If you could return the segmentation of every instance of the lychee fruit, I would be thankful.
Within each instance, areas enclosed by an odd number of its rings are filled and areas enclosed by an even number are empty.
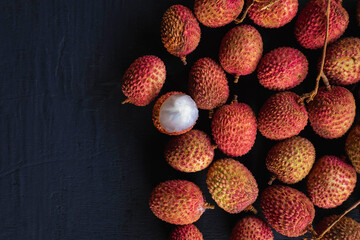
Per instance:
[[[327,139],[333,139],[338,138],[344,135],[349,129],[353,123],[355,117],[356,109],[355,100],[352,93],[347,89],[343,87],[337,86],[331,86],[330,90],[323,86],[319,88],[317,94],[314,98],[308,105],[307,109],[310,123],[314,131],[320,136]]]
[[[305,194],[295,189],[288,186],[274,185],[266,188],[261,195],[260,202],[262,211],[268,223],[279,233],[288,237],[297,237],[303,235],[312,227],[312,223],[315,216],[315,211],[313,203],[310,200]]]
[[[189,80],[188,84],[189,94],[197,104],[198,108],[207,110],[211,110],[218,107],[223,105],[227,101],[229,94],[229,88],[227,79],[224,71],[219,64],[218,64],[213,60],[209,58],[201,58],[195,62],[191,69],[189,76]]]
[[[260,61],[258,65],[257,72],[257,76],[261,85],[271,90],[288,90],[298,85],[306,78],[308,71],[308,62],[304,54],[298,50],[294,48],[288,47],[281,47],[271,51],[263,56]]]
[[[161,132],[170,135],[179,135],[191,130],[195,124],[198,117],[198,109],[195,102],[190,96],[180,92],[173,91],[165,94],[158,98],[154,105],[152,115],[154,126]]]
[[[124,94],[127,98],[124,102],[129,102],[137,106],[146,106],[156,98],[162,87],[165,81],[166,77],[166,70],[165,65],[161,59],[156,56],[152,55],[147,55],[138,58],[131,64],[124,74],[122,78],[121,85],[122,90]]]
[[[274,175],[272,180],[277,179],[284,183],[289,184],[294,184],[300,181],[306,177],[309,173],[315,161],[315,150],[314,145],[307,139],[299,136],[295,136],[277,143],[271,148],[267,155],[266,160],[266,166],[269,171]]]
[[[161,38],[162,42],[169,53],[180,58],[186,65],[186,56],[195,50],[199,43],[200,42],[201,34],[199,23],[190,9],[182,5],[177,4],[172,6],[166,10],[162,18],[161,25]]]
[[[230,23],[237,18],[237,16],[241,13],[244,4],[244,0],[226,0],[222,1],[214,0],[195,0],[194,5],[194,12],[199,22],[208,27],[213,27],[211,28],[220,27]]]
[[[304,129],[307,124],[308,118],[307,112],[305,106],[299,102],[300,97],[295,93],[287,91],[288,92],[280,92],[276,94],[269,97],[260,109],[257,117],[258,123],[258,128],[262,135],[269,139],[276,140],[280,140],[288,138],[297,135]]]
[[[165,158],[168,163],[175,169],[184,172],[195,172],[200,171],[204,169],[209,166],[213,159],[214,155],[214,148],[211,143],[210,137],[206,133],[202,131],[193,129],[188,132],[178,136],[174,136],[167,144],[165,148]]]
[[[298,10],[298,0],[266,0],[262,1],[254,1],[254,4],[250,8],[248,12],[249,18],[253,20],[255,24],[263,27],[270,28],[278,28],[283,26],[291,21],[295,16]]]
[[[360,223],[349,217],[345,216],[344,216],[320,239],[325,240],[356,240],[360,239]],[[316,227],[316,231],[319,235],[320,234],[329,226],[340,216],[337,215],[332,215],[322,219],[317,225]]]
[[[235,82],[237,82],[240,75],[246,75],[250,74],[254,72],[262,55],[263,49],[263,43],[262,38],[260,34],[253,26],[247,25],[241,25],[232,29],[226,33],[221,42],[219,56],[220,63],[223,68],[226,72],[235,76]]]
[[[350,196],[354,189],[356,185],[357,177],[355,169],[349,164],[343,161],[342,159],[335,156],[330,156],[326,155],[317,160],[312,169],[307,179],[307,187],[308,195],[312,202],[317,206],[321,208],[333,208],[341,205]]]
[[[310,49],[317,49],[323,47],[325,38],[326,30],[326,18],[327,0],[310,0],[300,12],[297,19],[295,23],[295,37],[302,47]],[[339,38],[344,32],[348,25],[349,21],[349,16],[346,10],[341,6],[341,1],[335,0],[331,0],[330,6],[329,23],[329,30],[328,41],[329,43],[333,42]]]
[[[248,210],[253,211],[254,209],[252,205],[255,201],[258,195],[258,186],[254,177],[250,171],[241,163],[231,158],[227,158],[218,160],[212,163],[208,170],[206,181],[210,194],[220,208],[224,209],[225,211],[233,214],[238,213],[244,210]]]
[[[257,131],[257,126],[255,113],[253,111],[250,106],[244,103],[239,103],[236,101],[234,101],[230,104],[224,105],[218,109],[214,114],[212,119],[211,126],[213,138],[219,150],[220,150],[227,155],[235,157],[244,155],[250,151],[253,146],[255,142]]]
[[[202,234],[197,227],[193,224],[189,224],[187,225],[183,225],[177,226],[173,229],[171,233],[170,232],[169,240],[203,240],[203,236]]]
[[[326,52],[326,56],[323,70],[330,83],[338,85],[348,85],[356,83],[360,81],[360,38],[352,37],[349,37],[340,39],[329,46]]]
[[[356,172],[360,174],[360,125],[356,125],[350,130],[348,135],[346,139],[345,146],[346,153],[356,171]]]
[[[255,240],[274,240],[273,233],[270,227],[265,221],[260,218],[259,217],[250,215],[251,216],[248,216],[244,217],[237,222],[232,231],[230,236],[230,240],[250,240],[248,239]]]
[[[207,203],[206,203],[201,189],[195,183],[185,180],[169,180],[159,184],[152,190],[149,201],[150,208],[154,215],[160,219],[171,224],[182,225],[190,224],[197,221],[207,208],[213,208]]]

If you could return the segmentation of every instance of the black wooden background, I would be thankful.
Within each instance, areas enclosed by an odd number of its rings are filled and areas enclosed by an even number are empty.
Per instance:
[[[212,29],[201,26],[202,38],[199,46],[188,58],[188,66],[183,66],[181,61],[166,52],[160,40],[160,23],[163,12],[173,4],[180,3],[192,8],[193,1],[143,0],[0,0],[0,221],[0,240],[91,240],[166,239],[172,226],[156,218],[148,208],[148,199],[152,188],[162,181],[179,178],[193,181],[200,186],[209,202],[214,203],[206,188],[206,170],[198,173],[188,174],[177,172],[165,163],[162,150],[170,137],[159,133],[152,124],[151,115],[153,103],[145,107],[120,104],[125,98],[119,87],[122,74],[137,57],[149,54],[157,55],[166,63],[167,79],[161,94],[171,90],[187,92],[187,78],[191,66],[199,57],[211,57],[216,60],[221,39],[228,30],[236,25],[231,24],[222,28]],[[303,84],[293,90],[299,94],[311,91],[317,73],[316,64],[322,50],[305,50],[296,43],[293,33],[294,20],[284,27],[277,29],[267,29],[256,27],[261,33],[264,41],[264,53],[281,46],[293,46],[304,52],[310,63],[309,75]],[[227,239],[236,221],[247,213],[230,215],[218,207],[206,212],[196,224],[203,233],[205,239]],[[267,97],[274,93],[261,87],[256,78],[256,74],[240,78],[238,85],[232,82],[232,77],[228,75],[232,95],[237,93],[239,101],[249,104],[257,112]],[[266,139],[258,133],[255,145],[248,154],[237,159],[248,167],[254,174],[261,190],[265,187],[269,176],[264,165],[264,157],[274,142]],[[314,134],[308,125],[301,135],[310,139],[316,147],[318,157],[327,154],[344,155],[344,137],[337,140],[324,140]],[[350,199],[340,207],[330,210],[317,209],[314,225],[325,215],[342,212],[360,198],[359,183]],[[360,36],[355,19],[356,0],[344,0],[344,5],[350,15],[350,24],[344,36]],[[200,118],[195,128],[210,132],[210,123],[207,112],[200,110]],[[360,221],[358,210],[354,210],[349,215]],[[293,186],[305,192],[303,181]],[[275,234],[275,239],[286,239],[279,234]],[[216,159],[224,156],[217,150]],[[259,200],[253,205],[260,210]],[[300,8],[308,1],[300,0]],[[355,92],[357,85],[348,88]],[[248,18],[244,23],[253,24]]]

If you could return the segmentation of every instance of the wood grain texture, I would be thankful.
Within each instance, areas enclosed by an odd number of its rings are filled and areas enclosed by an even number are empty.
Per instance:
[[[164,160],[163,149],[169,137],[158,132],[151,123],[152,104],[143,108],[130,105],[120,105],[125,98],[119,87],[121,76],[127,68],[137,57],[147,54],[157,55],[164,61],[167,68],[167,80],[160,94],[173,90],[187,92],[187,78],[191,66],[199,57],[211,57],[217,59],[218,49],[222,36],[235,25],[231,24],[217,30],[202,27],[202,39],[197,50],[188,56],[188,64],[185,68],[180,61],[166,52],[160,40],[160,23],[162,14],[171,4],[180,3],[192,8],[192,1],[138,0],[89,0],[2,0],[0,4],[0,79],[0,239],[19,240],[83,240],[167,239],[172,226],[157,219],[148,208],[148,198],[152,188],[162,181],[179,178],[193,181],[200,186],[209,202],[214,203],[205,187],[206,170],[198,173],[186,174],[175,171]],[[238,219],[246,214],[229,215],[218,207],[213,211],[208,210],[196,224],[206,239],[228,239],[232,228]],[[264,138],[258,133],[254,148],[246,155],[238,159],[253,172],[261,189],[266,186],[268,175],[263,161],[267,151],[275,143]],[[248,103],[257,113],[264,100],[273,93],[261,88],[254,74],[243,78],[237,85],[231,83],[231,94],[237,94],[239,101]],[[283,28],[271,30],[259,28],[264,40],[264,53],[282,45],[299,47],[292,34],[293,22]],[[343,154],[344,138],[332,141],[322,139],[316,136],[308,126],[302,134],[313,140],[319,156],[326,154]],[[308,80],[294,90],[299,93],[307,91],[313,86],[316,73],[316,61],[321,52],[304,50],[312,67]],[[351,17],[351,23],[345,35],[359,37],[354,12],[356,1],[352,0],[343,2]],[[329,213],[340,213],[360,197],[358,183],[355,193],[341,207],[331,210],[317,210],[316,222]],[[208,113],[202,110],[196,128],[209,132]],[[349,213],[360,222],[358,210]],[[294,185],[300,189],[304,189],[304,183]],[[224,156],[217,150],[216,159]],[[276,239],[286,239],[277,233]],[[254,207],[260,209],[258,200]],[[245,23],[252,24],[248,18]]]

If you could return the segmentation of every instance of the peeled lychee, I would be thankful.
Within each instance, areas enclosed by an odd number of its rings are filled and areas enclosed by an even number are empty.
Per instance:
[[[278,28],[283,26],[291,21],[295,16],[298,10],[298,0],[265,0],[261,1],[254,1],[254,4],[249,8],[248,14],[249,18],[253,20],[255,24],[263,27],[270,28]]]
[[[347,155],[350,160],[356,171],[356,172],[360,174],[360,125],[356,125],[350,130],[345,143],[345,148]]]
[[[192,182],[185,180],[169,180],[159,184],[152,190],[149,201],[149,205],[151,210],[155,216],[164,221],[173,224],[179,225],[183,225],[190,224],[198,220],[207,208],[212,208],[205,201],[204,197],[202,192],[198,186]]]
[[[199,24],[197,20],[189,8],[179,4],[172,6],[166,10],[162,18],[161,27],[161,36],[162,42],[169,53],[180,58],[186,65],[186,56],[190,53],[194,51],[200,42],[201,32]]]
[[[323,71],[324,73],[332,84],[341,85],[347,85],[356,83],[360,81],[360,39],[353,37],[346,37],[348,38],[343,38],[330,45],[329,46],[326,53],[326,57]]]
[[[140,106],[145,106],[154,100],[160,91],[165,81],[166,77],[166,71],[165,66],[162,60],[155,56],[151,55],[147,55],[142,57],[137,58],[129,67],[123,75],[121,85],[124,94],[128,99],[124,102],[129,102],[135,105]]]
[[[307,112],[305,106],[299,103],[298,102],[300,98],[298,95],[292,92],[280,92],[267,99],[261,108],[259,112],[257,117],[258,123],[258,128],[262,135],[269,139],[276,140],[280,140],[288,138],[297,135],[304,129],[307,124],[308,118]]]
[[[198,117],[198,109],[193,99],[189,96],[183,93],[174,91],[165,94],[158,98],[153,108],[153,122],[155,127],[161,132],[170,135],[179,135],[191,130],[195,124]]]
[[[360,239],[360,223],[349,217],[345,216],[343,217],[342,217],[340,221],[335,224],[321,239],[324,240],[356,240]],[[320,221],[317,225],[316,230],[317,233],[320,234],[329,226],[340,216],[337,215],[333,215],[326,217]]]
[[[310,200],[305,194],[291,187],[278,185],[274,185],[266,188],[262,193],[260,201],[262,211],[268,223],[279,233],[288,237],[297,237],[304,234],[312,227],[312,223],[315,216],[315,211],[313,203]]]
[[[188,224],[190,225],[185,225],[177,226],[173,229],[171,233],[170,232],[169,240],[203,240],[203,236],[202,234],[197,227],[193,224]]]
[[[220,27],[230,23],[231,22],[236,19],[236,17],[241,13],[244,4],[244,0],[226,0],[222,1],[214,0],[195,0],[194,5],[194,12],[198,20],[204,25],[208,27]]]
[[[295,136],[277,143],[271,148],[267,155],[266,160],[266,166],[269,171],[273,174],[274,179],[277,179],[287,184],[292,184],[296,183],[300,181],[306,177],[310,171],[315,161],[315,149],[313,145],[310,141],[305,138],[299,136]]]
[[[309,197],[314,204],[315,205],[322,208],[333,208],[341,205],[350,196],[354,189],[356,185],[357,177],[355,169],[351,165],[346,163],[340,158],[333,156],[324,156],[317,160],[308,177],[307,182],[307,189]]]
[[[261,85],[271,90],[287,90],[293,88],[298,85],[304,80],[307,75],[308,71],[308,62],[304,54],[298,50],[294,48],[288,47],[281,47],[271,51],[263,56],[260,61],[258,67],[257,72],[257,76]]]
[[[298,42],[305,48],[311,49],[315,49],[323,47],[325,38],[326,28],[326,18],[327,0],[310,0],[300,12],[296,21],[295,26],[295,35]],[[328,41],[329,43],[333,42],[339,38],[344,32],[348,25],[349,21],[349,16],[346,10],[341,6],[341,1],[335,0],[331,0],[330,6],[329,25],[329,30]]]
[[[257,131],[257,126],[255,113],[253,111],[250,106],[244,103],[239,103],[235,100],[232,104],[224,105],[217,110],[214,115],[211,124],[213,138],[218,148],[224,153],[229,156],[241,156],[249,152],[255,142]]]
[[[264,221],[260,218],[256,216],[246,216],[239,220],[234,227],[230,236],[230,240],[272,240],[274,239],[272,231],[269,225]]]
[[[260,34],[253,26],[247,25],[241,25],[232,29],[226,33],[221,42],[219,54],[220,63],[226,72],[235,76],[235,81],[236,83],[240,75],[246,75],[250,74],[254,72],[262,55],[263,49],[263,45],[262,38]]]
[[[332,86],[330,90],[325,87],[320,87],[317,94],[314,99],[310,102],[307,108],[309,116],[309,120],[312,127],[315,132],[320,136],[324,138],[331,139],[338,138],[344,135],[349,129],[353,123],[355,116],[356,109],[355,100],[352,93],[347,89],[343,87],[337,86]]]
[[[189,95],[193,98],[197,105],[199,109],[211,110],[218,107],[223,105],[227,100],[229,95],[229,91],[228,82],[224,71],[219,64],[218,64],[213,60],[209,58],[201,58],[195,62],[191,69],[189,76],[188,89],[189,87]]]
[[[214,155],[214,148],[211,143],[210,137],[206,133],[202,131],[193,129],[188,132],[183,134],[179,136],[175,136],[170,140],[166,146],[165,151],[165,158],[168,163],[175,169],[184,172],[195,172],[200,171],[204,169],[209,166],[213,159]]]
[[[214,162],[209,168],[207,175],[206,182],[211,195],[219,207],[230,213],[238,213],[244,210],[253,210],[252,204],[254,203],[258,195],[258,186],[255,179],[250,171],[241,163],[233,159],[228,158],[226,159],[221,159]]]

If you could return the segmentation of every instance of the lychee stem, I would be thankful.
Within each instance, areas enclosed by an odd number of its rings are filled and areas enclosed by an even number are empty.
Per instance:
[[[207,203],[205,203],[204,206],[205,209],[215,209],[215,206],[211,204]]]
[[[214,113],[214,109],[210,109],[212,110],[209,110],[209,119],[212,119]]]
[[[261,11],[265,10],[272,6],[274,4],[278,2],[280,0],[274,0],[272,1],[268,4],[259,10]]]
[[[277,179],[276,175],[272,174],[269,181],[268,180],[268,185],[272,185],[273,181],[275,181]]]
[[[240,75],[236,74],[234,75],[235,79],[234,77],[234,83],[238,83],[238,82]]]
[[[123,100],[121,104],[123,104],[130,103],[130,99],[126,98],[128,99],[125,99],[124,102]]]
[[[239,24],[243,22],[247,15],[248,11],[255,2],[255,0],[252,0],[248,6],[247,6],[242,15],[240,19],[234,19],[234,23],[237,24]]]
[[[317,94],[319,87],[320,79],[322,78],[324,83],[328,89],[330,89],[330,85],[328,80],[324,73],[323,74],[324,63],[325,65],[326,52],[328,41],[329,29],[329,25],[330,5],[330,0],[327,1],[326,16],[326,29],[325,36],[324,45],[322,53],[322,57],[321,62],[319,73],[316,79],[316,83],[315,88],[312,92],[303,94],[301,97],[300,101],[302,102],[306,99],[307,103],[308,102],[312,101]]]
[[[258,212],[256,208],[252,205],[251,204],[245,208],[244,211],[249,211],[255,214],[259,213]]]
[[[180,56],[180,58],[184,65],[187,65],[186,56]]]
[[[217,145],[213,144],[215,145],[212,145],[212,147],[214,150],[217,149]]]
[[[236,95],[234,95],[233,100],[232,99],[231,104],[236,103],[238,102],[237,98],[238,100],[238,96]]]
[[[314,229],[312,224],[310,224],[306,229],[313,237],[317,237],[318,235],[316,231]]]

